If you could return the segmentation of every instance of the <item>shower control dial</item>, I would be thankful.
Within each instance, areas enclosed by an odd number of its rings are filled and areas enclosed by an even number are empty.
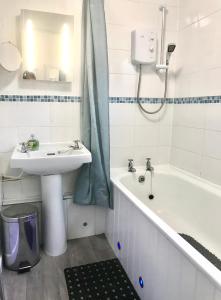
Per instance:
[[[144,29],[140,29],[132,31],[131,38],[131,57],[132,63],[137,64],[154,64],[156,60],[157,44],[157,37],[155,32]]]

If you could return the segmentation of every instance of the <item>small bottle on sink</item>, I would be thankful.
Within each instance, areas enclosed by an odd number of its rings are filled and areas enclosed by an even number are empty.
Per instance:
[[[39,149],[39,141],[36,139],[34,134],[31,134],[30,138],[27,143],[28,149],[31,151],[35,151]]]

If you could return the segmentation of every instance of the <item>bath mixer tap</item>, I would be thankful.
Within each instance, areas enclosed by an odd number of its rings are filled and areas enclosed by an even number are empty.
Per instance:
[[[136,172],[136,169],[135,169],[133,164],[134,160],[132,159],[128,159],[128,172]]]
[[[152,175],[154,171],[154,167],[152,167],[151,162],[151,158],[147,158],[146,161],[147,159],[146,164],[146,171],[149,171]]]

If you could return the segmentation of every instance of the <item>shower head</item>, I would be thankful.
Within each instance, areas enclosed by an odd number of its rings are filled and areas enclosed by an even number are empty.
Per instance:
[[[176,44],[172,43],[170,44],[168,44],[166,58],[166,64],[169,65],[169,61],[172,54],[175,50],[176,46]]]
[[[174,52],[175,48],[176,48],[176,44],[170,43],[172,44],[168,44],[167,52],[170,53]]]

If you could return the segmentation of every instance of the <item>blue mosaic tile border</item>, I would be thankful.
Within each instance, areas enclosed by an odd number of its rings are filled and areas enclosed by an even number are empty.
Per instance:
[[[174,98],[167,98],[166,103],[169,104],[198,104],[221,103],[221,96],[206,96],[204,97],[194,97]],[[110,97],[109,100],[110,103],[137,103],[137,99],[133,97],[134,98],[124,97]],[[157,104],[162,102],[163,98],[142,98],[140,103],[144,103]]]
[[[109,97],[109,103],[117,103],[115,104],[122,103],[127,103],[132,104],[137,103],[137,101],[136,97]],[[162,103],[163,99],[164,98],[141,98],[141,103],[146,103],[155,104]],[[170,104],[174,103],[174,99],[172,98],[167,98],[166,101],[166,103]]]
[[[221,103],[221,96],[204,96],[200,97],[193,97],[173,98],[167,98],[166,101],[167,104],[202,104],[217,103]],[[110,97],[109,100],[110,103],[117,103],[137,103],[137,99],[134,97]],[[163,99],[164,98],[141,98],[141,103],[146,103],[155,104],[162,103]]]
[[[80,96],[75,96],[43,95],[0,95],[0,102],[56,102],[80,102]],[[203,97],[195,97],[173,98],[167,98],[166,101],[167,104],[198,104],[217,103],[221,103],[221,96],[207,96]],[[136,104],[137,102],[136,97],[109,97],[109,103],[120,104],[118,103]],[[160,104],[163,100],[163,98],[141,98],[141,103]]]
[[[55,95],[57,96],[51,95],[0,95],[0,102],[8,102],[6,101],[13,102],[80,102],[80,97],[78,96],[63,96]]]
[[[80,102],[80,96],[59,96],[51,95],[0,95],[0,102],[8,102],[6,101],[13,102]],[[137,101],[136,97],[109,97],[109,103],[129,103],[134,104],[132,103],[137,103]],[[163,102],[163,98],[142,98],[140,103],[150,103],[155,104]],[[173,98],[168,98],[165,102],[172,104],[173,102]]]
[[[221,103],[221,96],[203,96],[201,97],[190,97],[178,98],[174,98],[174,104],[204,104],[217,103]]]

